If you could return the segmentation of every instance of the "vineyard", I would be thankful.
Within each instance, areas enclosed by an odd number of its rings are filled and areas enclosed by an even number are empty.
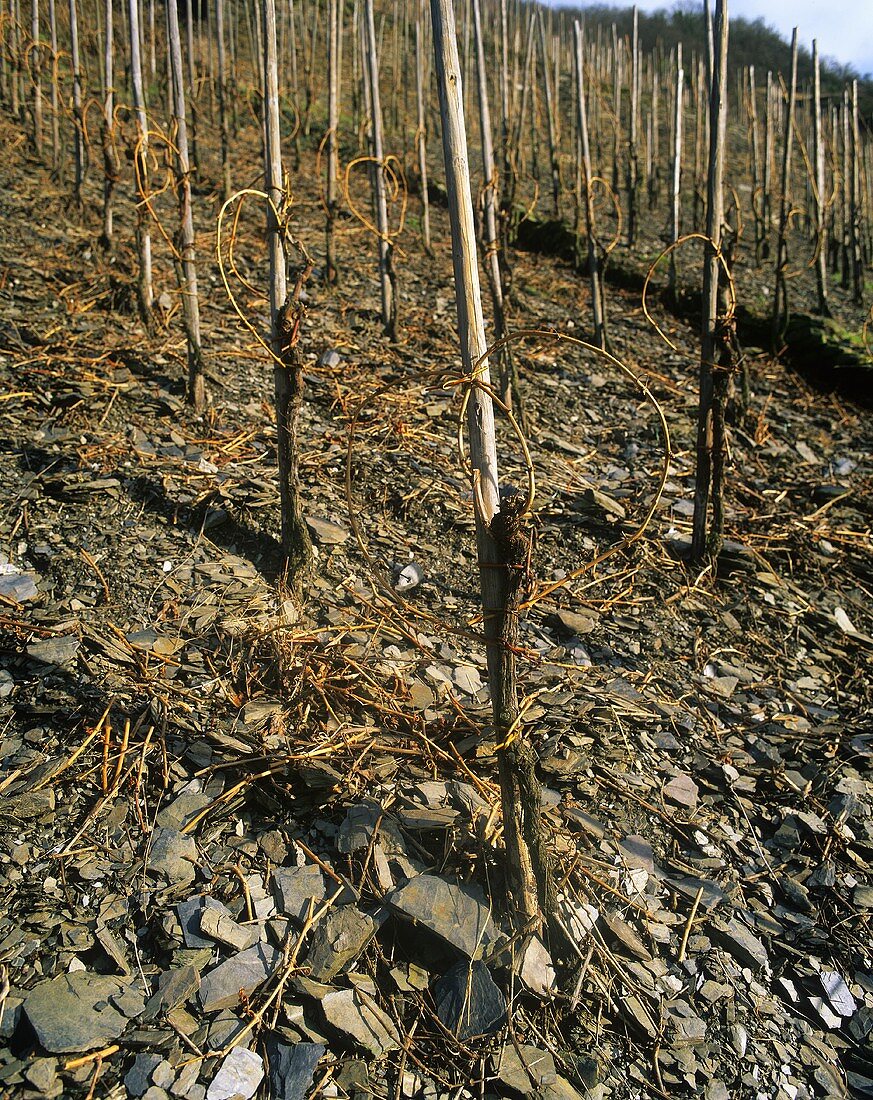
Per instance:
[[[654,1096],[793,1099],[873,1096],[873,803],[871,522],[873,334],[873,124],[870,87],[791,43],[783,70],[733,60],[726,0],[666,25],[631,12],[561,10],[511,0],[231,0],[6,0],[0,19],[0,411],[4,488],[0,520],[0,1095],[12,1097],[283,1098],[618,1100]]]

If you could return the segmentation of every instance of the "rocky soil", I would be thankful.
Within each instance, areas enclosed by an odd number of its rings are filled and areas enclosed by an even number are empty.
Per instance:
[[[8,119],[0,119],[0,412],[3,492],[0,513],[0,1093],[12,1097],[411,1097],[631,1098],[646,1096],[785,1098],[873,1096],[871,680],[871,423],[849,391],[817,388],[759,350],[749,350],[753,407],[731,432],[726,548],[715,571],[686,565],[694,469],[696,322],[656,309],[678,350],[672,352],[647,325],[636,288],[608,290],[614,352],[652,391],[671,433],[667,449],[652,402],[608,361],[548,336],[517,345],[534,477],[537,592],[522,621],[525,733],[536,747],[573,958],[512,933],[505,916],[495,752],[479,634],[470,493],[455,440],[459,403],[447,218],[434,208],[435,257],[424,257],[415,235],[415,200],[399,244],[400,342],[380,335],[374,240],[350,215],[339,223],[340,287],[329,292],[310,280],[301,477],[318,560],[302,615],[279,595],[272,369],[229,305],[214,260],[214,201],[205,182],[197,207],[211,409],[198,418],[184,404],[184,345],[170,261],[157,245],[164,327],[150,339],[132,312],[130,226],[123,216],[114,255],[99,252],[97,215],[77,215]],[[514,252],[514,326],[585,335],[587,286],[560,257]],[[239,307],[261,326],[265,264],[258,212],[238,230]],[[313,148],[295,176],[297,231],[317,259],[324,243]],[[513,430],[501,426],[505,478],[521,486],[527,473]],[[592,570],[593,556],[634,533],[655,503],[645,535]],[[239,179],[258,178],[254,152],[237,166]]]

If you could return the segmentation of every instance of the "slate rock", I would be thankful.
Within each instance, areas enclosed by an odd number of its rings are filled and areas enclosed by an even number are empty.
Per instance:
[[[377,1058],[401,1046],[400,1038],[391,1019],[370,996],[356,989],[331,991],[320,1002],[327,1023],[333,1028],[354,1041],[359,1046]]]
[[[33,598],[39,594],[37,583],[39,579],[38,574],[26,573],[0,573],[0,596],[21,603]]]
[[[676,804],[692,809],[697,806],[699,790],[697,785],[688,775],[680,774],[671,779],[665,786],[663,791],[664,797]]]
[[[378,924],[374,918],[352,906],[343,906],[329,911],[314,930],[306,962],[310,969],[310,977],[319,982],[328,982],[343,970],[347,965],[358,957],[377,930]]]
[[[189,964],[166,971],[160,975],[157,991],[150,999],[146,1007],[147,1017],[152,1020],[162,1011],[168,1011],[186,1002],[196,993],[200,986],[200,975],[196,967]]]
[[[328,896],[323,873],[316,864],[308,864],[300,867],[282,867],[274,869],[271,880],[271,888],[278,911],[301,925],[309,914],[311,902],[313,911]]]
[[[254,1095],[264,1076],[263,1060],[259,1054],[244,1047],[236,1047],[229,1052],[217,1073],[208,1087],[206,1095],[207,1100],[247,1100]]]
[[[638,957],[645,962],[651,961],[652,954],[633,928],[616,913],[605,909],[601,911],[602,924],[611,941],[627,954]]]
[[[127,1020],[109,1004],[109,998],[120,991],[123,985],[118,979],[93,974],[86,971],[78,971],[41,982],[29,992],[24,1002],[24,1011],[35,1031],[43,1048],[53,1053],[82,1052],[107,1045],[121,1035],[127,1025]]]
[[[241,989],[249,996],[274,972],[281,958],[281,952],[266,944],[260,943],[235,955],[211,970],[203,977],[199,994],[202,1008],[207,1013],[238,1006]]]
[[[325,519],[311,515],[306,515],[305,521],[317,543],[326,546],[339,545],[345,542],[349,536],[348,529]]]
[[[495,931],[489,910],[469,887],[452,883],[435,875],[419,874],[387,896],[386,900],[399,915],[428,929],[469,958],[479,957],[495,939]]]
[[[254,925],[243,927],[237,924],[229,915],[213,907],[205,907],[200,914],[200,930],[202,934],[234,950],[243,950],[251,946],[259,937],[259,928]]]
[[[80,640],[74,635],[64,635],[43,639],[32,643],[27,646],[27,653],[29,657],[47,665],[66,666],[73,663],[81,644]]]
[[[176,905],[176,910],[182,930],[185,946],[189,948],[210,948],[214,946],[212,939],[200,934],[199,928],[203,909],[207,907],[214,908],[231,918],[230,911],[218,900],[207,895],[199,895],[180,902]]]
[[[342,357],[338,351],[334,349],[326,349],[320,354],[317,364],[319,367],[332,369],[339,365]]]
[[[763,968],[768,963],[768,954],[761,940],[753,934],[736,918],[726,921],[715,918],[710,923],[708,934],[717,943],[732,955],[741,965],[757,969]]]
[[[438,1015],[444,1026],[454,1033],[462,1043],[476,1036],[491,1034],[499,1030],[506,1021],[506,1002],[502,992],[493,980],[487,966],[480,961],[469,962],[462,961],[450,969],[432,988]]]
[[[12,797],[4,797],[3,808],[4,814],[22,820],[32,820],[54,811],[56,804],[56,796],[53,788],[49,787],[45,789],[36,791],[25,791]]]
[[[152,835],[147,861],[146,871],[160,875],[171,885],[185,886],[193,882],[196,876],[197,846],[194,838],[171,828],[163,827],[156,827]]]
[[[512,1092],[525,1096],[541,1088],[556,1084],[558,1079],[552,1054],[530,1045],[520,1045],[517,1049],[514,1044],[508,1042],[503,1049],[494,1071],[497,1080]]]
[[[578,636],[587,634],[593,631],[597,624],[597,616],[593,613],[582,613],[564,609],[558,609],[547,617],[547,623],[558,630],[562,634],[566,636]]]
[[[50,1057],[38,1057],[24,1070],[24,1075],[31,1086],[43,1095],[48,1095],[56,1084],[58,1063],[57,1059]]]
[[[266,1044],[272,1100],[305,1100],[311,1086],[315,1070],[326,1049],[322,1043],[299,1042],[293,1045],[289,1045],[274,1038],[269,1038]]]
[[[583,1100],[582,1094],[564,1077],[557,1075],[554,1083],[542,1087],[537,1093],[538,1100]],[[585,1097],[592,1097],[592,1091],[586,1089]]]
[[[538,937],[532,936],[524,946],[522,950],[520,959],[516,963],[518,976],[531,993],[541,996],[548,996],[554,989],[556,977],[556,973],[550,954]]]

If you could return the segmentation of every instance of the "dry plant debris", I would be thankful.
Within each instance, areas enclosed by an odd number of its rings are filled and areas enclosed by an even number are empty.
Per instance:
[[[461,1097],[812,1096],[868,1095],[873,1080],[870,939],[873,790],[870,777],[870,424],[849,400],[818,394],[763,355],[755,360],[756,421],[734,434],[726,545],[717,578],[685,568],[693,479],[687,323],[671,319],[676,352],[664,353],[632,292],[613,289],[611,339],[618,355],[656,390],[674,441],[665,489],[645,539],[527,609],[522,628],[523,720],[537,749],[572,958],[554,957],[540,939],[509,936],[501,910],[500,821],[470,537],[472,511],[453,438],[461,399],[452,383],[450,257],[405,257],[400,343],[382,340],[375,278],[347,264],[337,291],[311,290],[302,476],[318,558],[305,619],[293,622],[273,583],[277,506],[267,370],[213,280],[202,318],[220,384],[204,417],[183,406],[184,347],[175,323],[150,339],[136,321],[124,252],[112,266],[90,255],[90,231],[64,217],[62,196],[10,152],[4,120],[2,214],[9,241],[3,267],[0,413],[5,448],[0,581],[3,866],[0,875],[0,1089],[13,1096],[251,1097]],[[657,425],[632,385],[582,349],[541,341],[518,349],[535,477],[536,577],[549,587],[634,530],[651,500],[662,458]],[[559,260],[516,254],[514,292],[524,326],[571,331],[585,288]],[[336,245],[345,256],[370,246],[359,224],[339,219]],[[238,265],[257,264],[257,228],[239,226]],[[505,424],[508,480],[523,485],[526,467]],[[443,211],[433,208],[434,238],[445,240]]]

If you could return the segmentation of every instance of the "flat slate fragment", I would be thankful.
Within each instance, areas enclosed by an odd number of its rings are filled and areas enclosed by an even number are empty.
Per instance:
[[[438,1015],[444,1026],[455,1034],[460,1041],[464,1042],[476,1036],[492,1034],[500,1029],[506,1021],[506,1002],[502,992],[493,980],[487,966],[480,961],[470,962],[462,961],[450,969],[432,988]]]
[[[327,894],[324,876],[320,868],[313,863],[298,867],[281,867],[274,870],[271,879],[272,894],[279,912],[301,925],[312,908],[313,912],[324,900]]]
[[[207,1100],[247,1100],[254,1095],[264,1076],[263,1060],[259,1054],[244,1047],[235,1047],[228,1054],[209,1086],[206,1094]]]
[[[46,665],[66,666],[74,661],[81,644],[80,640],[74,635],[65,635],[44,639],[27,645],[28,656]]]
[[[469,888],[451,883],[434,875],[419,874],[389,895],[386,900],[398,914],[425,927],[469,958],[479,957],[495,939],[495,931],[489,910]]]
[[[291,1045],[270,1037],[266,1044],[272,1100],[305,1100],[311,1086],[315,1070],[326,1049],[321,1043],[301,1042]]]
[[[248,997],[271,975],[279,964],[282,952],[266,944],[260,943],[235,955],[211,970],[203,977],[199,993],[201,1005],[205,1013],[238,1006],[241,989]]]
[[[321,1006],[326,1020],[331,1027],[349,1037],[358,1045],[377,1058],[401,1046],[400,1038],[391,1019],[379,1006],[376,1001],[354,989],[332,991],[322,999]]]
[[[768,961],[768,954],[761,940],[735,918],[726,922],[718,919],[713,919],[709,927],[709,933],[712,939],[716,941],[742,965],[757,969],[764,967]]]
[[[154,830],[149,851],[146,870],[164,877],[171,885],[186,885],[192,882],[196,876],[197,845],[195,839],[174,829],[159,826]]]
[[[328,982],[359,956],[378,928],[377,922],[370,916],[351,906],[344,906],[330,910],[314,929],[306,962],[310,969],[310,977],[317,982]]]
[[[541,1088],[556,1084],[557,1080],[554,1059],[550,1053],[530,1045],[521,1045],[517,1048],[511,1041],[502,1050],[498,1063],[495,1067],[495,1076],[503,1085],[514,1093],[526,1096]]]
[[[105,1046],[122,1034],[127,1025],[127,1019],[109,1004],[109,998],[120,991],[124,983],[116,979],[79,970],[41,983],[28,993],[24,1005],[24,1010],[43,1047],[52,1053],[83,1052]]]

